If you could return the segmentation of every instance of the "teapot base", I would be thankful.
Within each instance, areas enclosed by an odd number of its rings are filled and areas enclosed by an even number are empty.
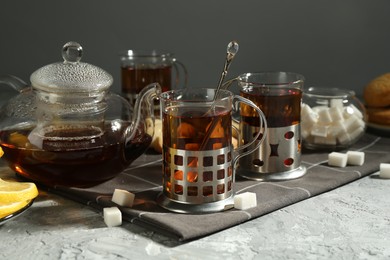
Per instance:
[[[83,188],[97,185],[115,177],[130,165],[136,159],[145,152],[151,143],[152,137],[146,134],[144,134],[127,144],[117,142],[110,144],[106,144],[93,147],[80,147],[77,149],[65,149],[52,151],[48,151],[31,147],[28,142],[18,146],[10,140],[11,133],[3,130],[0,134],[0,145],[4,151],[3,159],[8,163],[9,167],[15,171],[18,175],[33,181],[50,187],[57,186],[78,187]],[[27,140],[28,131],[22,131],[16,131],[19,136],[20,140]],[[104,136],[108,139],[113,136]],[[14,137],[16,132],[12,131]]]

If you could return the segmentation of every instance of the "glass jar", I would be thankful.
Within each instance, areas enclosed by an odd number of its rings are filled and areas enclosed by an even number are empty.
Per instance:
[[[354,91],[336,88],[311,87],[303,93],[303,103],[301,109],[301,134],[303,147],[312,150],[333,150],[331,151],[346,149],[359,140],[366,130],[367,115],[364,106],[356,96]]]

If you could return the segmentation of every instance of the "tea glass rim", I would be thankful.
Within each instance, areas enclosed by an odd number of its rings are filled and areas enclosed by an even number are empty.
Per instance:
[[[249,84],[254,87],[262,87],[266,86],[271,87],[296,86],[293,88],[301,89],[304,87],[299,85],[305,81],[305,77],[301,74],[293,72],[283,71],[266,71],[262,72],[249,72],[241,74],[237,77],[237,80],[240,85],[240,83]],[[273,77],[278,75],[282,75],[283,74],[290,77],[294,76],[295,79],[290,81],[278,82],[274,80],[266,79],[267,76],[271,76]],[[258,77],[258,79],[249,81],[250,76],[251,77]]]
[[[352,90],[333,87],[332,88],[326,87],[319,87],[313,86],[315,87],[309,87],[305,92],[304,90],[303,95],[312,98],[316,98],[337,99],[344,99],[349,97],[353,97],[357,94]]]
[[[191,103],[197,104],[202,103],[210,106],[216,101],[222,101],[226,99],[233,98],[235,94],[229,90],[225,89],[220,89],[217,94],[218,94],[217,98],[214,101],[214,97],[216,93],[217,89],[211,88],[187,88],[183,89],[179,89],[171,90],[164,92],[160,94],[160,100],[173,102],[190,104]],[[212,96],[208,96],[202,95],[197,99],[193,98],[189,99],[182,99],[183,93],[198,94],[203,94],[201,93],[209,94],[210,91],[214,94]],[[206,100],[204,99],[206,96]]]
[[[165,50],[155,49],[145,50],[147,49],[128,49],[120,52],[119,51],[119,56],[122,58],[132,59],[133,58],[173,58],[174,54],[171,52]]]

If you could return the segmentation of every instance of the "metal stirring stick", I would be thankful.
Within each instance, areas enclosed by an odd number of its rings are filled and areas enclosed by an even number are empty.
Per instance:
[[[217,86],[213,101],[215,101],[218,95],[220,89],[227,74],[228,70],[229,67],[232,61],[239,49],[239,46],[237,42],[236,41],[232,41],[228,44],[227,49],[227,54],[223,70]]]
[[[238,51],[239,47],[238,43],[236,41],[232,41],[228,44],[227,49],[227,53],[225,62],[223,70],[214,95],[213,102],[210,109],[206,114],[212,112],[214,109],[216,101],[217,98],[221,87],[226,76],[228,71],[228,69],[234,57]],[[203,150],[207,144],[210,136],[219,120],[212,120],[211,124],[200,146],[199,150]]]

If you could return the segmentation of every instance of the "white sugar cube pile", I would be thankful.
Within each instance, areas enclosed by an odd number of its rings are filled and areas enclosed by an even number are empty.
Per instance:
[[[239,194],[238,194],[234,196],[234,208],[242,210],[244,210],[257,206],[257,203],[256,194],[252,192],[247,192]]]
[[[108,207],[103,209],[104,221],[108,227],[120,226],[122,223],[122,215],[120,210],[116,207]]]
[[[306,104],[302,104],[301,111],[301,132],[303,139],[304,139],[313,144],[326,145],[348,144],[359,136],[364,132],[365,126],[364,117],[360,110],[355,107],[352,103],[345,107],[342,99],[330,99],[328,106],[317,106],[312,108]]]
[[[348,165],[360,166],[364,164],[365,156],[364,152],[354,151],[348,151],[347,153],[333,152],[328,155],[328,165],[338,167],[345,167]]]

